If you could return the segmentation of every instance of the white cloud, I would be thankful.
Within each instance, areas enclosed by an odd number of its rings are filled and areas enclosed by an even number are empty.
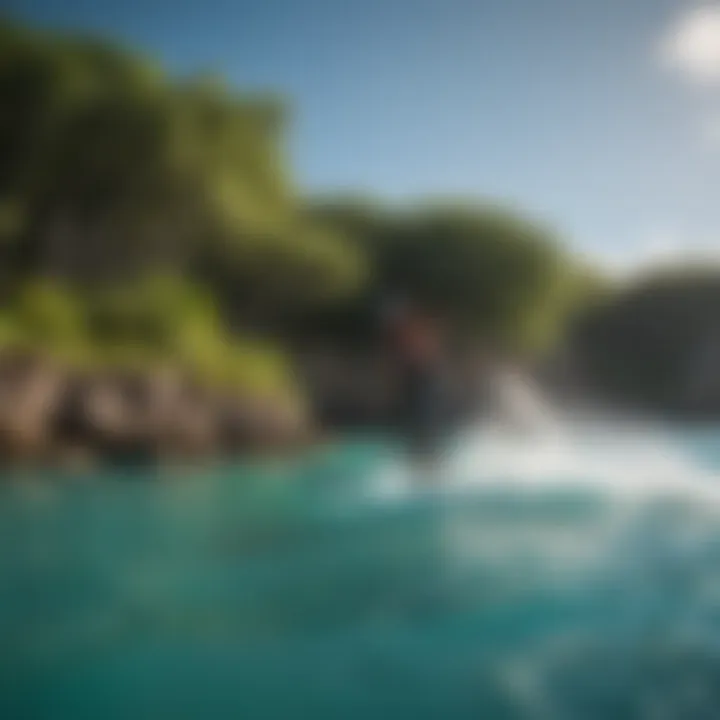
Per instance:
[[[699,83],[720,83],[720,4],[706,4],[688,10],[678,19],[661,45],[661,58],[665,64],[682,72],[690,79]]]

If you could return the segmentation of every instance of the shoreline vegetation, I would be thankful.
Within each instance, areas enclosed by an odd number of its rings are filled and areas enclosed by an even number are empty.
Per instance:
[[[655,412],[720,418],[720,382],[714,378],[720,351],[713,320],[720,312],[720,273],[712,268],[655,273],[621,285],[570,251],[554,230],[510,207],[471,199],[437,199],[399,206],[359,197],[306,198],[298,191],[281,152],[288,112],[276,97],[239,94],[216,77],[174,78],[143,57],[98,41],[30,29],[0,21],[0,344],[0,463],[69,466],[126,460],[156,462],[286,451],[306,446],[337,427],[387,422],[387,388],[379,375],[377,309],[388,296],[408,297],[443,319],[464,362],[488,353],[547,368],[563,382],[614,402]]]

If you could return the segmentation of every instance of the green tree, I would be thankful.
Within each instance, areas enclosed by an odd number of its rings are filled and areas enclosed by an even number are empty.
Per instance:
[[[559,246],[552,232],[514,213],[493,207],[447,203],[407,209],[383,209],[362,200],[334,202],[328,201],[316,203],[314,212],[352,239],[369,257],[374,287],[368,289],[366,298],[378,298],[385,294],[405,296],[448,319],[459,332],[476,336],[516,349],[538,348],[549,342],[559,328],[570,301],[574,262]]]
[[[91,41],[23,31],[4,25],[0,64],[0,236],[6,247],[5,265],[26,276],[43,274],[86,283],[125,280],[152,271],[192,274],[195,268],[221,268],[223,285],[242,286],[242,295],[251,306],[311,302],[340,293],[356,281],[358,269],[335,237],[312,225],[301,207],[285,169],[281,151],[282,109],[276,99],[240,95],[217,81],[176,82],[143,58]]]

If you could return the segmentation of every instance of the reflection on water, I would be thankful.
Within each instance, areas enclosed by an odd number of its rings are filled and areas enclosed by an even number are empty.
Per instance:
[[[359,443],[319,454],[293,467],[228,468],[151,483],[92,477],[81,483],[27,482],[3,486],[0,507],[0,716],[30,718],[370,718],[712,718],[720,713],[720,512],[713,482],[720,433],[704,432],[670,440],[642,440],[638,434],[585,431],[564,439],[508,440],[487,433],[462,439],[443,467],[443,488],[414,489],[410,473],[378,446]]]

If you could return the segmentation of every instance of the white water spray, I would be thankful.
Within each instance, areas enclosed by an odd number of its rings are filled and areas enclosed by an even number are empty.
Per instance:
[[[706,469],[676,440],[654,428],[619,420],[596,420],[564,414],[552,404],[530,380],[516,373],[506,372],[498,375],[492,387],[491,410],[483,421],[465,429],[454,441],[434,471],[438,480],[431,489],[449,492],[474,488],[491,489],[498,488],[532,490],[594,490],[606,495],[628,499],[663,494],[698,496],[720,502],[720,478]],[[380,476],[379,488],[384,495],[418,491],[417,473],[404,462],[397,461]]]

